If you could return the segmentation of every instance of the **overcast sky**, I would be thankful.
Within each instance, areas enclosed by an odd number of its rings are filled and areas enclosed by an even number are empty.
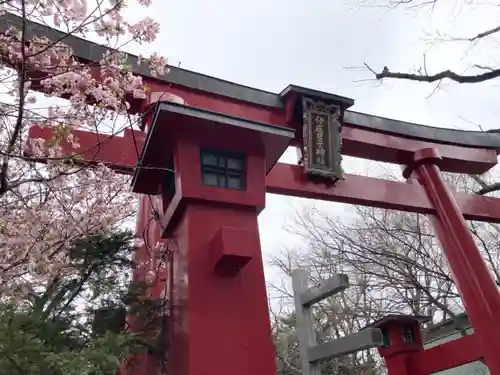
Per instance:
[[[156,0],[153,6],[140,14],[134,6],[128,14],[133,17],[149,14],[161,23],[161,35],[149,50],[167,56],[172,64],[180,63],[183,68],[273,92],[279,92],[290,83],[350,97],[356,100],[354,110],[434,126],[477,130],[478,124],[484,129],[499,128],[500,105],[497,82],[473,85],[444,84],[429,98],[436,86],[416,83],[391,81],[380,85],[365,80],[370,78],[369,72],[359,69],[365,62],[377,70],[386,65],[392,70],[410,70],[422,65],[425,52],[428,71],[432,73],[442,69],[451,69],[462,72],[473,64],[494,66],[500,49],[492,39],[471,49],[467,44],[437,42],[437,36],[444,40],[449,35],[469,38],[495,24],[499,17],[498,5],[482,2],[480,6],[464,5],[462,1],[440,0],[435,7],[421,10],[396,9],[368,6],[346,0],[237,0],[190,0],[186,1]],[[266,209],[260,218],[262,243],[265,257],[287,246],[293,245],[291,238],[282,228],[286,221],[292,221],[294,209],[303,204],[290,198],[268,196]],[[366,172],[366,164],[348,163],[345,169]],[[267,269],[266,278],[271,282],[277,275]],[[332,205],[332,213],[342,212],[342,205]],[[140,52],[133,45],[126,48],[133,53]]]

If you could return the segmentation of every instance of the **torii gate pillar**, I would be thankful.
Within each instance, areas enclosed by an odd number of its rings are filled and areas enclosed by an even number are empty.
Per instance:
[[[133,181],[133,191],[153,195],[161,194],[163,201],[163,236],[169,238],[173,259],[173,287],[171,299],[173,305],[170,332],[170,346],[167,373],[171,375],[203,375],[207,374],[228,375],[275,375],[275,363],[260,245],[257,217],[265,205],[265,177],[269,168],[275,164],[295,135],[291,129],[251,122],[171,102],[157,102],[147,119],[149,130]]]

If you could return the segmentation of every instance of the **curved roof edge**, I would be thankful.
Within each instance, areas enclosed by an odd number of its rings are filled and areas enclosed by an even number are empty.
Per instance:
[[[500,149],[500,133],[492,132],[465,131],[427,126],[350,111],[346,111],[344,120],[347,124],[368,130],[390,134],[403,137],[476,148]],[[154,78],[145,64],[139,65],[137,56],[128,54],[128,62],[136,74],[166,82],[181,85],[189,88],[267,107],[278,108],[283,108],[284,104],[282,94],[274,93],[245,86],[206,75],[171,66],[169,74]],[[100,60],[104,54],[109,48],[31,21],[26,21],[27,37],[44,36],[52,40],[60,40],[72,48],[76,56],[83,60],[92,61]],[[0,33],[5,31],[11,26],[19,28],[24,24],[22,18],[16,15],[7,13],[0,20]],[[323,93],[329,97],[334,94]]]
[[[371,115],[352,111],[346,111],[344,118],[344,122],[359,128],[408,138],[467,147],[494,149],[500,150],[500,132],[493,132],[471,131],[436,127],[418,124]]]

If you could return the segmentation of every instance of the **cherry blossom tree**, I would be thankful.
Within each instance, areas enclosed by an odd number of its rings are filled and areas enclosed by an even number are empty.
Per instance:
[[[18,16],[22,21],[20,27],[13,25],[0,35],[0,155],[0,298],[21,298],[55,276],[67,272],[70,260],[65,250],[71,242],[90,233],[106,232],[123,224],[135,211],[134,197],[129,193],[127,177],[95,163],[84,164],[80,154],[78,140],[74,135],[75,130],[89,130],[115,136],[127,128],[134,128],[139,118],[128,113],[131,102],[145,99],[148,89],[140,76],[135,76],[126,64],[126,55],[118,50],[127,43],[146,44],[153,42],[159,31],[159,24],[149,17],[132,21],[127,18],[127,7],[148,7],[152,0],[0,0],[1,13]],[[91,38],[111,49],[100,60],[90,64],[79,61],[64,40],[72,36]],[[29,35],[26,21],[34,21],[61,30],[64,36],[58,40],[50,40],[43,36]],[[142,58],[142,64],[148,64],[153,75],[166,75],[166,59],[154,53],[150,58]],[[28,129],[34,125],[52,129],[52,138],[48,141],[28,138]],[[75,152],[67,156],[67,147]]]

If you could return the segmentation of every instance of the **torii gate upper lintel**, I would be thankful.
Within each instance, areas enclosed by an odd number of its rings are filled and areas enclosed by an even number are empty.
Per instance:
[[[258,213],[265,208],[265,192],[358,204],[430,214],[475,331],[475,340],[493,375],[500,375],[500,313],[500,297],[496,286],[467,228],[464,218],[500,222],[500,201],[493,198],[451,193],[442,178],[441,171],[475,174],[484,173],[496,165],[500,141],[499,134],[432,128],[350,111],[351,99],[291,85],[280,94],[265,92],[173,67],[169,75],[157,79],[149,76],[137,63],[136,57],[129,56],[134,72],[142,75],[152,92],[148,101],[134,104],[134,112],[152,108],[144,119],[147,133],[127,131],[123,136],[108,138],[95,149],[96,135],[88,132],[76,132],[85,161],[104,163],[125,173],[134,173],[133,186],[135,192],[161,195],[163,200],[163,234],[175,240],[173,267],[171,338],[168,374],[173,375],[194,375],[203,374],[234,375],[274,374],[275,368],[257,220]],[[340,152],[346,155],[407,166],[409,184],[358,176],[342,175]],[[64,42],[71,46],[82,61],[94,61],[101,57],[106,48],[72,36],[64,36]],[[302,165],[278,164],[278,159],[289,145],[298,146],[302,151]],[[41,25],[29,23],[28,32],[57,39],[59,32]],[[460,364],[460,354],[451,355],[444,344],[433,351],[435,360],[439,361],[438,351],[449,363]],[[391,368],[397,368],[398,374],[417,374],[398,358]],[[32,127],[30,137],[50,137],[50,130]],[[0,31],[20,19],[8,14],[0,22]],[[162,100],[166,92],[180,99],[177,103]],[[465,344],[455,343],[453,347],[466,352]]]

